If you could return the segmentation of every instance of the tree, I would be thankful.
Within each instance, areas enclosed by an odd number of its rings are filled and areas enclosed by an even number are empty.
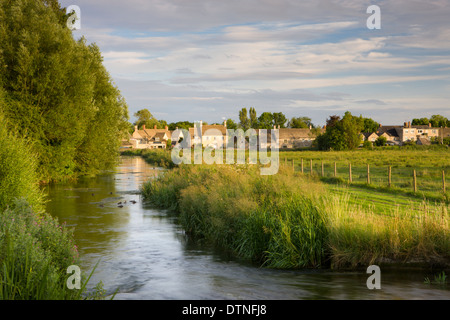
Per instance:
[[[185,121],[180,121],[175,123],[170,123],[168,126],[169,130],[173,131],[177,129],[175,128],[182,129],[190,130],[188,129],[194,127],[194,123],[193,122]]]
[[[232,119],[227,119],[226,121],[227,129],[231,129],[236,130],[238,126]]]
[[[135,123],[134,124],[140,129],[145,125],[147,129],[153,128],[155,124],[156,125],[158,126],[159,122],[158,121],[151,113],[148,109],[142,109],[133,114],[137,119]]]
[[[255,108],[251,107],[249,110],[249,116],[250,124],[250,128],[254,128],[254,129],[258,128],[258,123],[257,114]]]
[[[42,180],[58,180],[80,174],[95,173],[115,165],[122,132],[127,130],[128,109],[124,100],[103,65],[103,59],[99,49],[95,44],[87,45],[85,38],[75,41],[71,32],[65,24],[67,17],[56,0],[0,1],[0,66],[3,70],[0,74],[0,83],[5,93],[5,102],[0,107],[8,121],[8,130],[15,131],[20,135],[26,136],[32,141],[33,151],[38,157],[40,176]]]
[[[323,150],[327,150],[331,149],[336,150],[352,150],[357,148],[361,143],[361,138],[360,133],[364,125],[362,117],[358,117],[352,116],[348,110],[342,119],[338,116],[331,116],[327,121],[326,132],[319,136],[317,141],[319,149]]]
[[[316,127],[312,124],[311,119],[312,118],[306,117],[293,117],[288,123],[288,127],[293,128],[308,128],[311,126],[312,128]]]
[[[242,108],[239,112],[239,118],[240,122],[239,124],[241,128],[245,131],[249,129],[250,127],[250,120],[247,115],[247,110],[246,108]]]
[[[370,118],[363,118],[363,128],[362,132],[371,133],[373,133],[377,132],[380,126],[379,123]]]
[[[279,113],[273,113],[273,124],[278,128],[279,125],[280,127],[281,128],[285,128],[285,123],[287,122],[287,118],[286,117],[282,112],[277,112]]]
[[[411,124],[414,125],[428,125],[429,123],[429,119],[427,118],[422,118],[418,119],[413,119]]]
[[[272,129],[274,124],[274,121],[273,114],[269,112],[263,112],[258,118],[258,128],[261,129]]]
[[[450,121],[445,117],[441,115],[432,115],[430,119],[430,123],[431,123],[433,127],[446,127],[450,125]]]

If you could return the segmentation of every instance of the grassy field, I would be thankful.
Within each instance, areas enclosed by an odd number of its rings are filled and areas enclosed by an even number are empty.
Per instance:
[[[311,174],[321,177],[322,181],[337,184],[357,193],[379,194],[386,193],[386,198],[396,198],[401,199],[406,196],[413,200],[446,201],[448,204],[450,197],[450,152],[447,148],[381,149],[371,150],[359,150],[343,152],[295,151],[280,152],[280,160],[283,165],[289,166],[296,172],[301,172],[303,163],[303,173],[307,175]],[[416,191],[414,191],[414,184],[413,173],[415,169],[416,175]],[[443,171],[446,184],[446,193],[443,192]],[[391,183],[389,187],[388,172],[391,167]],[[350,185],[350,164],[352,173],[352,181]],[[368,164],[370,175],[370,184],[368,180]],[[334,186],[332,190],[340,189]],[[336,165],[336,177],[335,174],[335,163]]]
[[[322,182],[319,174],[312,177],[306,172],[294,171],[289,161],[308,157],[333,162],[339,158],[342,163],[350,159],[357,160],[362,164],[375,155],[367,151],[357,151],[353,153],[291,152],[282,153],[280,158],[286,157],[287,165],[282,165],[276,176],[261,176],[256,166],[183,165],[168,171],[157,179],[146,183],[142,188],[142,193],[147,200],[158,206],[175,210],[180,216],[180,221],[187,233],[203,241],[208,241],[231,250],[240,256],[251,259],[265,266],[277,268],[290,268],[330,266],[334,268],[364,266],[374,263],[402,263],[449,264],[450,241],[448,203],[437,200],[431,201],[399,189],[395,192],[365,184],[349,184],[334,178],[322,178],[329,183]],[[428,162],[420,161],[422,165],[438,164],[437,160],[431,160],[435,155],[448,160],[448,154],[435,151]],[[418,153],[408,151],[402,155],[411,156]],[[385,150],[380,156],[393,150]],[[392,154],[392,162],[397,158]]]

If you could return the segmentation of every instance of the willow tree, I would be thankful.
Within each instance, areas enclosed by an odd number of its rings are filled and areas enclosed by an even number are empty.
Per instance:
[[[75,40],[66,25],[67,17],[65,9],[60,7],[57,1],[49,0],[32,0],[10,1],[5,0],[0,3],[0,84],[5,92],[5,102],[1,106],[4,114],[8,119],[9,129],[34,141],[33,146],[39,158],[39,172],[43,180],[59,180],[79,174],[94,173],[110,168],[115,162],[122,132],[125,127],[128,116],[127,106],[102,63],[101,50],[94,44],[88,45],[85,39]]]

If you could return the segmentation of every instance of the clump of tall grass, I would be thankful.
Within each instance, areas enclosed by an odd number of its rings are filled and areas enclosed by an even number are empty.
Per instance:
[[[158,178],[143,185],[142,192],[146,199],[159,206],[172,208],[179,213],[179,220],[187,233],[195,237],[232,250],[242,257],[248,258],[270,267],[285,268],[320,266],[325,256],[326,226],[323,208],[316,205],[315,197],[324,190],[317,182],[310,181],[297,174],[293,175],[285,168],[281,168],[278,174],[273,176],[260,176],[257,166],[232,166],[228,165],[218,166],[196,165],[194,166],[183,166],[167,172]]]
[[[66,286],[66,268],[78,262],[78,255],[76,247],[73,242],[71,232],[63,226],[58,225],[56,221],[48,216],[37,216],[26,201],[16,201],[14,208],[5,210],[0,216],[0,299],[15,299],[26,300],[35,299],[39,300],[56,299],[70,299],[78,296],[79,292],[68,290]]]
[[[436,205],[424,204],[422,208],[411,208],[399,207],[386,213],[377,212],[375,208],[364,208],[349,201],[348,196],[330,196],[328,198],[327,214],[328,244],[330,252],[332,266],[336,268],[349,266],[354,267],[362,265],[369,265],[374,263],[395,262],[440,263],[448,264],[450,256],[449,216],[446,204]]]

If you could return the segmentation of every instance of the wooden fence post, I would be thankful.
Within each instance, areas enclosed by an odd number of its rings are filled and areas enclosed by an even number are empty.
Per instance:
[[[310,174],[312,177],[313,173],[313,162],[311,158],[310,163]]]
[[[334,162],[334,177],[337,177],[337,169],[336,162]]]
[[[367,183],[370,184],[370,166],[371,165],[367,164]]]
[[[445,175],[445,171],[443,169],[442,174],[442,176],[443,190],[444,195],[446,192]]]
[[[352,181],[352,167],[350,162],[349,164],[349,182],[351,185]]]
[[[391,166],[389,166],[388,169],[388,186],[390,189],[391,185]]]
[[[304,168],[303,161],[303,157],[301,160],[301,172],[304,173]]]
[[[413,183],[414,193],[418,192],[417,191],[417,180],[416,175],[416,171],[414,168],[413,173]]]
[[[292,161],[292,166],[293,172],[295,172],[295,168],[294,159]]]
[[[322,160],[321,165],[321,169],[322,177],[324,177],[324,164]]]

